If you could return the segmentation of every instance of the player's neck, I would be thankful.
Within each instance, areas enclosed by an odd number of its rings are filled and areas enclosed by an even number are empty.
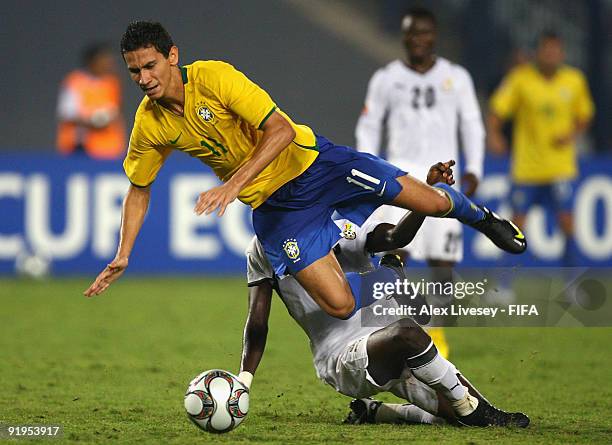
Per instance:
[[[556,67],[546,67],[539,64],[536,64],[536,66],[541,75],[548,80],[550,80],[555,76],[558,71],[559,67],[555,66]]]
[[[171,82],[168,89],[168,93],[162,98],[156,101],[162,106],[174,114],[182,117],[184,114],[185,94],[183,81],[181,72],[179,67],[176,67],[176,69],[172,71]]]
[[[408,55],[404,63],[411,69],[421,74],[423,74],[430,70],[434,65],[436,61],[436,57],[432,55],[428,57],[412,57]]]

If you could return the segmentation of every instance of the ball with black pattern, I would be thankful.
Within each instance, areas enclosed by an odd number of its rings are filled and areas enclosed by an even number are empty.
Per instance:
[[[214,433],[226,433],[237,427],[247,415],[249,407],[249,391],[232,373],[223,370],[213,369],[199,374],[191,381],[185,394],[184,405],[190,420],[197,426],[206,431]]]

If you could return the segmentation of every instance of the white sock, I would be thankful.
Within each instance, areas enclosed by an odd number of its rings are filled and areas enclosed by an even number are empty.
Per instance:
[[[414,376],[419,380],[429,386],[440,391],[451,403],[461,401],[465,398],[468,391],[466,387],[462,385],[455,373],[455,369],[453,365],[437,353],[433,360],[426,364],[411,370]]]
[[[376,412],[375,419],[375,423],[405,423],[428,424],[438,424],[444,421],[416,406],[411,404],[398,404],[382,403],[378,408]]]
[[[453,402],[451,404],[454,410],[457,415],[462,417],[471,414],[477,407],[479,402],[477,398],[473,396],[468,393],[462,400]]]

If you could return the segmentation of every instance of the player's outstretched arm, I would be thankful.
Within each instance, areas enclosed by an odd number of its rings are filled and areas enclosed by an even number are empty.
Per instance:
[[[386,223],[380,224],[371,232],[368,235],[366,243],[366,250],[374,253],[379,252],[390,251],[404,247],[412,241],[424,221],[425,216],[417,212],[412,211],[405,214],[396,226]],[[440,162],[430,167],[427,178],[427,184],[432,185],[442,182],[452,186],[455,182],[452,168],[455,164],[455,160],[450,160],[444,163]]]
[[[292,141],[295,137],[295,131],[288,121],[279,113],[275,111],[266,121],[263,127],[263,136],[254,151],[252,157],[239,168],[236,172],[226,183],[209,190],[200,194],[194,210],[199,216],[203,213],[209,214],[219,209],[218,215],[222,217],[227,206],[237,198],[240,192],[284,150]]]
[[[268,328],[268,321],[271,307],[272,291],[272,285],[267,279],[258,284],[249,288],[249,306],[247,318],[245,325],[243,339],[243,347],[240,372],[239,377],[249,388],[253,377],[264,353],[267,338]]]
[[[150,197],[150,186],[142,188],[130,185],[123,204],[119,246],[115,257],[97,277],[93,283],[84,291],[84,295],[88,297],[96,296],[103,292],[115,281],[123,274],[128,265],[128,260],[136,239],[141,227],[148,208]]]

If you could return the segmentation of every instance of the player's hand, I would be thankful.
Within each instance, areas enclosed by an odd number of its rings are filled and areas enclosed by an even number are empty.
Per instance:
[[[236,199],[239,193],[239,189],[228,182],[200,194],[194,210],[196,214],[201,215],[204,213],[208,215],[218,209],[218,216],[223,216],[228,205]]]
[[[247,371],[241,371],[238,376],[237,375],[239,381],[244,384],[246,388],[250,390],[252,384],[253,378],[253,374]]]
[[[105,269],[101,272],[87,290],[85,290],[83,294],[88,297],[90,297],[98,295],[105,291],[112,283],[122,276],[128,265],[128,258],[115,258],[112,262],[107,265]]]
[[[443,182],[449,185],[453,185],[455,182],[452,168],[455,164],[455,160],[450,160],[444,163],[440,162],[432,166],[429,171],[427,177],[427,184],[432,185],[437,184],[435,183]]]
[[[464,190],[464,194],[469,197],[473,196],[475,193],[479,184],[478,178],[472,173],[465,173],[461,179],[461,184]]]
[[[491,152],[497,155],[505,155],[508,151],[508,145],[506,140],[502,134],[491,131],[488,136],[488,147]]]

